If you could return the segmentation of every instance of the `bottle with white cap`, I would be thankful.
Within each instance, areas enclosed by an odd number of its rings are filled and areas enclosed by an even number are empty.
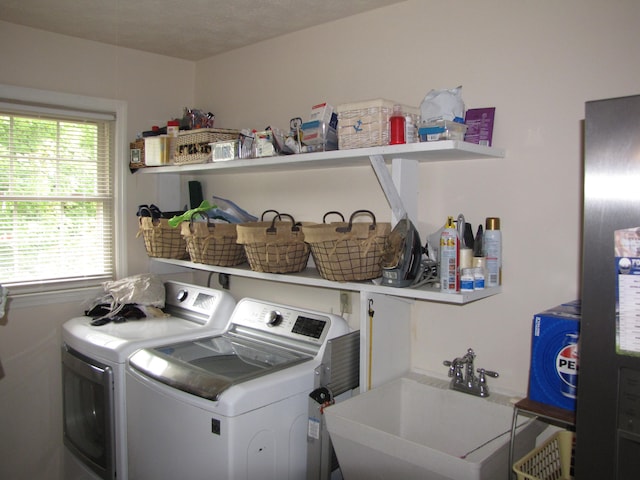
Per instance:
[[[500,227],[500,218],[496,217],[486,217],[485,230],[483,236],[483,245],[484,255],[486,259],[486,270],[487,274],[485,287],[494,287],[502,284],[502,239]]]
[[[439,266],[441,291],[448,293],[457,293],[460,288],[459,255],[459,239],[457,230],[452,216],[449,216],[440,237],[440,246],[439,251],[440,259]]]

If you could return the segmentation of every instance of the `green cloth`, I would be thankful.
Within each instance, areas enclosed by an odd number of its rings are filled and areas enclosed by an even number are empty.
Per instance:
[[[203,200],[199,207],[187,211],[181,215],[175,216],[168,220],[169,227],[175,228],[179,226],[183,221],[190,221],[193,215],[197,213],[205,212],[217,207],[215,205],[211,205],[207,200]]]

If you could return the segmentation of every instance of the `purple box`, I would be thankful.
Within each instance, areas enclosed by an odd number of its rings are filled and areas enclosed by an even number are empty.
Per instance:
[[[580,301],[572,301],[534,315],[532,329],[531,360],[529,380],[529,398],[538,402],[568,410],[575,411],[578,375],[578,349],[579,323],[581,316]]]
[[[465,123],[467,126],[467,130],[465,134],[464,141],[487,146],[492,146],[492,140],[495,112],[495,107],[486,108],[470,109],[466,111],[465,118]]]

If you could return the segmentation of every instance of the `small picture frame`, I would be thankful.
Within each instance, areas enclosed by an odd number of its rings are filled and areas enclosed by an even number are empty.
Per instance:
[[[130,165],[133,166],[143,166],[142,154],[141,149],[136,148],[134,149],[130,149]]]

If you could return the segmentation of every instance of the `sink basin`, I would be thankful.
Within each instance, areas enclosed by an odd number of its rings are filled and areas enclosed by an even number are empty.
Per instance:
[[[345,480],[368,479],[397,479],[460,480],[485,479],[496,480],[509,478],[509,445],[513,409],[508,397],[494,393],[489,398],[481,398],[448,389],[448,382],[408,372],[407,375],[364,393],[326,408],[324,412],[327,425]],[[540,422],[520,417],[521,421],[517,430],[514,453],[514,461],[535,448],[535,440],[546,426]]]

